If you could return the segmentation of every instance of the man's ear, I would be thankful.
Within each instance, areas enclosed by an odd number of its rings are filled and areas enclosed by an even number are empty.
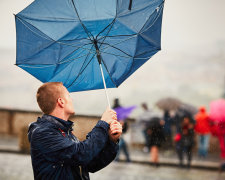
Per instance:
[[[65,102],[64,99],[60,98],[58,98],[57,102],[60,107],[63,108],[65,106]]]

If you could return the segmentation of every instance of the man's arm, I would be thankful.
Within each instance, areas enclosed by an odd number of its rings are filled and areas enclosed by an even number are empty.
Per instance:
[[[87,171],[93,173],[100,170],[110,164],[115,158],[117,154],[119,148],[118,144],[116,144],[110,140],[108,140],[105,146],[101,152],[87,165]]]
[[[87,165],[95,157],[99,154],[104,147],[108,139],[108,133],[109,125],[113,120],[114,112],[108,109],[103,115],[101,119],[87,136],[86,140],[81,142],[79,141],[73,141],[67,137],[61,136],[59,129],[52,129],[46,128],[40,129],[34,133],[31,141],[32,147],[39,150],[48,161],[54,162],[58,162],[71,163],[75,165]]]
[[[121,124],[117,121],[113,121],[110,126],[109,133],[109,138],[103,150],[89,163],[87,167],[88,171],[93,173],[105,167],[112,162],[115,158],[117,154],[119,148],[118,143],[120,137],[122,133],[122,128]]]
[[[36,131],[33,135],[31,142],[33,149],[39,150],[46,160],[53,162],[60,162],[62,161],[66,163],[74,163],[77,165],[87,165],[104,147],[108,139],[108,131],[109,125],[103,121],[99,121],[93,129],[88,135],[86,140],[81,142],[79,141],[73,141],[66,137],[62,136],[60,131],[56,129],[50,130],[41,129]]]

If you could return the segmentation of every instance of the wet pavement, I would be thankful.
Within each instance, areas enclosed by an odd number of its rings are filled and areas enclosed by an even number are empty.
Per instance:
[[[183,169],[175,167],[169,167],[161,166],[157,168],[149,165],[143,164],[137,163],[139,164],[132,163],[114,162],[102,170],[93,174],[90,174],[91,180],[151,180],[225,180],[225,172],[221,174],[217,171],[202,170],[194,169]],[[33,176],[31,164],[31,160],[29,155],[16,154],[10,153],[0,153],[0,180],[29,180],[33,179]]]
[[[197,153],[193,153],[192,167],[194,168],[201,169],[206,169],[217,170],[220,164],[220,158],[218,153],[216,154],[209,154],[207,158],[205,159],[201,159],[195,154]],[[5,136],[1,136],[0,139],[0,153],[3,152],[9,152],[18,154],[20,152],[18,144],[18,139],[15,137]],[[164,166],[178,166],[179,163],[177,155],[175,151],[173,150],[163,150],[165,151],[160,151],[159,160],[160,158],[160,164]],[[149,164],[150,160],[150,156],[149,153],[144,152],[139,148],[133,148],[129,147],[130,157],[132,162],[136,163],[145,164]],[[123,161],[126,158],[122,152],[120,157]]]

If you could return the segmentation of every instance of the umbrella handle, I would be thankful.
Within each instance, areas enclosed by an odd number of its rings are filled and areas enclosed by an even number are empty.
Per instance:
[[[102,67],[101,63],[99,63],[101,71],[102,78],[103,80],[104,88],[107,100],[108,104],[108,106],[111,110],[111,107],[108,95],[106,85],[104,76]],[[117,133],[112,134],[115,135],[117,135]]]
[[[102,67],[101,63],[99,63],[102,77],[103,82],[104,86],[105,93],[107,100],[109,109],[110,108],[111,110],[111,107],[108,95],[107,90],[107,89],[104,76]]]

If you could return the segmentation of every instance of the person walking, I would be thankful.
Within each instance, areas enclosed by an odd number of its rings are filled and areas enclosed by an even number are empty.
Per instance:
[[[160,148],[162,143],[165,142],[165,138],[163,130],[163,123],[164,123],[160,118],[156,117],[152,117],[149,122],[147,126],[148,142],[150,151],[150,155],[151,161],[157,168],[159,165],[159,148]]]
[[[172,146],[172,132],[171,130],[172,118],[171,118],[168,110],[166,110],[165,109],[163,118],[164,122],[163,130],[164,132],[166,141],[165,142],[164,146],[166,149],[170,149]]]
[[[209,144],[210,132],[210,121],[208,113],[206,111],[205,106],[204,108],[203,106],[199,108],[199,112],[196,114],[195,118],[196,122],[195,127],[195,132],[197,133],[198,137],[198,153],[199,157],[205,158],[207,156]]]
[[[221,163],[220,168],[220,172],[225,171],[225,121],[212,121],[210,118],[210,130],[212,135],[217,137],[219,142],[220,150]]]
[[[142,132],[145,142],[145,144],[143,150],[145,152],[149,152],[149,142],[148,135],[147,130],[148,132],[147,126],[152,116],[154,116],[154,112],[149,109],[147,104],[146,103],[142,103],[141,106],[143,110],[143,112],[137,119],[137,120],[141,127]]]
[[[89,172],[93,173],[103,168],[113,161],[116,156],[118,149],[118,142],[123,128],[117,120],[116,112],[108,108],[103,114],[101,118],[91,132],[87,136],[86,140],[80,142],[72,132],[73,122],[69,120],[70,116],[74,115],[75,113],[72,100],[67,89],[59,82],[50,82],[42,85],[38,90],[36,96],[38,104],[44,115],[38,118],[36,122],[29,125],[28,136],[31,148],[31,156],[33,172],[35,180],[46,180],[44,179],[53,180],[89,180]]]
[[[128,128],[128,124],[126,120],[127,119],[121,120],[119,118],[119,121],[122,126],[122,134],[120,138],[119,145],[119,149],[115,160],[118,161],[119,161],[119,156],[120,158],[121,150],[123,152],[126,158],[126,162],[130,162],[131,161],[130,158],[128,147],[126,142],[124,138],[124,134],[126,133]],[[114,101],[113,109],[119,108],[121,107],[120,102],[118,98],[115,98]]]
[[[187,164],[187,168],[190,168],[191,164],[192,156],[192,149],[194,145],[194,125],[191,121],[189,117],[190,116],[186,116],[183,119],[182,123],[181,121],[181,132],[178,132],[176,136],[175,137],[176,144],[176,148],[178,156],[180,163],[180,167],[183,167],[183,153],[186,153],[188,162]]]

